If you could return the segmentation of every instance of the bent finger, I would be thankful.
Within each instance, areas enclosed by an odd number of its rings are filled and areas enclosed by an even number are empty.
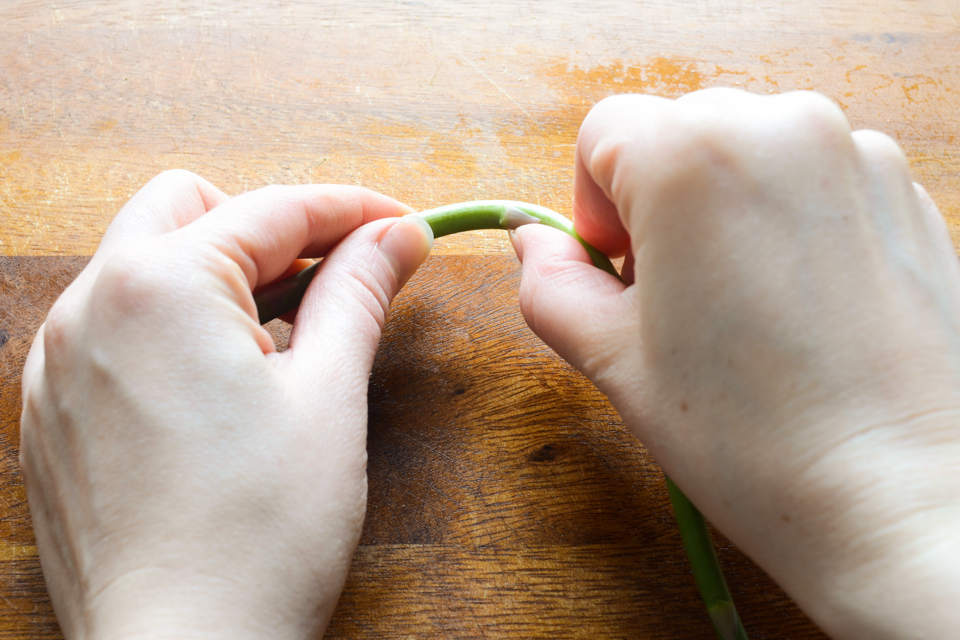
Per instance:
[[[434,236],[428,224],[421,217],[409,216],[398,221],[382,220],[365,226],[352,233],[326,257],[302,301],[294,323],[289,350],[282,355],[289,360],[295,378],[316,380],[316,374],[322,371],[335,371],[337,380],[327,382],[334,386],[367,384],[375,353],[390,304],[400,289],[428,256]]]
[[[634,299],[624,284],[609,274],[595,268],[581,245],[568,235],[541,225],[526,225],[514,231],[515,245],[522,264],[522,275],[519,299],[521,310],[528,325],[546,344],[600,386],[604,373],[616,359],[619,352],[618,336],[622,336],[636,316],[625,302]]]
[[[131,242],[169,233],[189,224],[218,205],[229,200],[228,196],[199,176],[185,170],[172,170],[161,173],[141,188],[121,210],[110,224],[89,264],[70,286],[61,294],[58,304],[71,306],[92,286],[105,261]]]
[[[98,251],[109,253],[119,246],[134,239],[155,236],[170,232],[187,225],[230,198],[206,180],[188,171],[182,170],[169,170],[156,176],[135,194],[116,216],[102,239]]]
[[[363,188],[337,185],[302,185],[298,186],[271,186],[241,195],[222,204],[182,231],[191,241],[214,247],[238,265],[246,277],[250,290],[279,278],[297,258],[324,256],[335,245],[355,229],[371,221],[411,213],[412,209],[388,197]]]
[[[674,102],[662,97],[643,95],[622,95],[606,98],[592,108],[582,124],[578,136],[576,153],[573,209],[575,227],[581,237],[607,255],[619,258],[631,249],[630,237],[623,221],[630,213],[630,200],[634,191],[628,187],[641,181],[650,168],[661,169],[663,162],[657,156],[664,130],[671,123],[670,114],[676,112],[675,104],[683,103],[686,108],[697,108],[708,113],[715,111],[717,106],[737,105],[755,98],[738,90],[714,88],[688,94]]]
[[[604,191],[594,180],[584,163],[581,153],[582,146],[578,143],[575,159],[575,168],[573,206],[573,220],[576,231],[582,238],[607,256],[618,257],[630,251],[630,236],[621,221],[616,207],[607,196]]]
[[[947,247],[953,252],[957,251],[955,250],[948,226],[945,219],[929,194],[923,186],[918,183],[913,182],[914,189],[919,199],[924,218],[930,227],[932,232],[942,246]]]
[[[891,137],[880,132],[868,130],[857,130],[852,135],[856,149],[870,217],[882,232],[890,238],[897,238],[897,246],[907,247],[922,264],[936,265],[956,275],[958,266],[955,250],[945,221],[936,206],[923,187],[912,181],[909,164],[905,153]]]
[[[662,132],[672,110],[673,101],[661,97],[645,95],[620,95],[607,98],[596,104],[586,116],[579,130],[577,142],[574,207],[575,226],[582,237],[602,251],[614,256],[629,249],[629,234],[636,233],[630,223],[632,202],[647,173],[647,161],[657,145],[658,132]]]

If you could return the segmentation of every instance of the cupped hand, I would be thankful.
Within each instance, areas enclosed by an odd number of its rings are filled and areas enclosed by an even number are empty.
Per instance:
[[[618,96],[599,103],[583,122],[578,140],[574,204],[575,226],[584,239],[608,253],[626,252],[623,283],[591,267],[581,246],[555,231],[530,224],[515,231],[524,271],[519,302],[529,325],[551,346],[594,381],[675,482],[723,532],[768,571],[827,632],[843,638],[951,638],[960,626],[960,543],[960,269],[944,221],[925,192],[912,183],[904,154],[890,138],[873,131],[853,131],[839,108],[822,96],[804,92],[762,97],[731,90],[705,90],[674,101],[648,96]]]
[[[366,508],[366,391],[375,351],[391,299],[428,254],[433,236],[418,218],[394,219],[410,209],[390,199],[359,188],[332,186],[269,187],[230,199],[201,178],[185,172],[167,172],[152,181],[118,214],[89,265],[54,305],[36,338],[24,371],[21,462],[44,574],[66,638],[315,637],[322,634],[340,593],[361,529]],[[299,257],[326,257],[296,316],[288,350],[279,354],[257,318],[251,290],[278,278]]]

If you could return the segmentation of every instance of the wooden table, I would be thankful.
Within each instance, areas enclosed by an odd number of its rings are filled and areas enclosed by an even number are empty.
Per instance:
[[[568,212],[577,125],[596,100],[617,92],[646,92],[672,96],[711,86],[737,86],[759,93],[815,88],[841,103],[855,127],[883,129],[905,147],[915,173],[948,218],[955,241],[960,237],[960,6],[955,0],[791,3],[714,0],[388,1],[346,2],[187,0],[172,2],[6,0],[0,7],[0,563],[0,638],[52,638],[60,635],[43,583],[17,463],[20,373],[32,336],[55,297],[83,266],[115,212],[152,175],[174,166],[193,170],[232,194],[273,183],[334,182],[365,185],[422,208],[481,197],[523,199]],[[369,446],[370,507],[360,548],[328,637],[713,638],[675,531],[661,473],[600,393],[533,336],[516,310],[517,266],[504,234],[481,232],[438,241],[434,255],[395,302],[372,379]],[[752,638],[822,638],[821,634],[763,572],[720,537],[720,558]]]

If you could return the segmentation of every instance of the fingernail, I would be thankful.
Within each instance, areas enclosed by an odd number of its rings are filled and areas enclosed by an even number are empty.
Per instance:
[[[403,217],[384,234],[378,243],[378,247],[381,253],[390,264],[401,286],[409,279],[430,253],[433,241],[433,232],[429,225],[421,216],[409,215]]]
[[[522,242],[517,232],[520,228],[513,230],[509,230],[508,234],[512,245],[519,260],[522,265],[522,259],[523,251]]]

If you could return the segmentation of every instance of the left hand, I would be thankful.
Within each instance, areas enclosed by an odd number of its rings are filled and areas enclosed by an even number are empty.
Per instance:
[[[419,219],[392,220],[410,209],[386,197],[359,188],[332,186],[270,187],[230,199],[207,182],[187,172],[169,172],[153,180],[129,202],[111,226],[91,263],[55,304],[37,336],[24,371],[21,461],[43,569],[66,638],[229,637],[303,638],[321,635],[335,606],[360,534],[366,508],[366,388],[379,338],[391,299],[429,253],[433,235]],[[326,257],[298,312],[288,350],[277,354],[271,337],[258,323],[251,290],[278,278],[298,257]]]

